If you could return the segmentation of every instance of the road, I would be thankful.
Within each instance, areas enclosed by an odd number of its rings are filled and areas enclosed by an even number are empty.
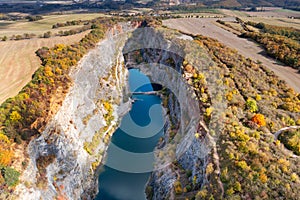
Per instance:
[[[164,25],[170,28],[180,30],[180,31],[192,34],[199,34],[219,40],[220,42],[229,47],[235,49],[242,55],[253,60],[258,60],[262,62],[262,64],[269,68],[270,70],[274,71],[276,75],[278,75],[280,79],[285,80],[289,86],[293,88],[297,93],[300,93],[300,73],[296,70],[290,67],[284,65],[269,57],[265,56],[265,51],[256,43],[244,38],[240,38],[234,34],[221,28],[213,23],[218,19],[210,18],[182,18],[178,19],[171,19],[162,21]]]

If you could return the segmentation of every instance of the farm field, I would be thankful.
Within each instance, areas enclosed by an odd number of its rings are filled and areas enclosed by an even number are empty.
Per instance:
[[[50,31],[53,33],[58,33],[59,31],[63,31],[72,29],[82,27],[82,25],[75,26],[71,26],[63,27],[55,29],[52,29],[52,25],[56,24],[57,23],[61,23],[74,20],[90,20],[99,17],[104,16],[104,14],[98,13],[91,13],[87,14],[79,14],[57,15],[45,15],[42,20],[35,21],[31,22],[27,21],[8,21],[0,20],[0,37],[6,36],[9,37],[13,35],[22,35],[25,33],[32,33],[38,36],[48,31]]]
[[[72,44],[78,41],[86,35],[90,31],[86,31],[79,34],[68,36],[61,37],[43,38],[36,38],[28,40],[12,41],[0,42],[0,104],[8,98],[16,95],[30,80],[32,75],[35,71],[40,65],[40,59],[35,55],[35,51],[44,46],[48,47],[52,47],[56,44]]]
[[[219,40],[222,43],[229,47],[237,50],[241,54],[246,57],[256,61],[257,60],[261,61],[263,65],[274,71],[279,77],[287,82],[296,92],[300,92],[300,75],[297,70],[291,68],[278,63],[273,59],[264,55],[265,53],[263,49],[257,44],[249,40],[242,38],[240,38],[232,33],[225,30],[216,25],[215,22],[218,19],[200,19],[192,18],[190,19],[171,19],[163,21],[163,25],[167,26],[173,29],[177,29],[184,32],[197,35],[199,34]]]
[[[270,18],[264,17],[244,17],[240,18],[244,21],[248,21],[257,22],[257,23],[262,22],[271,25],[286,27],[293,27],[300,30],[300,20],[287,18],[283,18],[269,17]]]
[[[219,18],[217,17],[221,18],[224,17],[224,14],[220,13],[191,13],[193,14],[187,13],[182,13],[178,14],[170,13],[174,16],[179,16],[183,18],[188,18],[186,17],[193,16],[195,18],[199,18],[197,17],[204,18]]]
[[[299,12],[291,10],[284,9],[279,7],[263,7],[264,11],[263,12],[245,11],[232,10],[224,9],[219,9],[220,12],[230,16],[243,17],[243,16],[254,17],[277,17],[286,18],[290,16],[298,17],[300,16]],[[260,9],[259,7],[258,9]]]
[[[220,9],[220,12],[228,16],[238,17],[245,21],[260,22],[266,23],[272,25],[282,26],[287,27],[292,27],[296,28],[300,30],[300,20],[298,19],[293,19],[290,17],[299,18],[300,16],[300,12],[289,10],[278,8],[263,8],[266,9],[264,12],[256,12],[236,11],[232,10]]]

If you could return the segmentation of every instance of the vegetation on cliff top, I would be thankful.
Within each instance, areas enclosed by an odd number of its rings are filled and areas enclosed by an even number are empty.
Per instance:
[[[294,152],[296,155],[300,156],[300,129],[295,130],[291,129],[292,130],[282,131],[284,132],[279,135],[280,142],[281,141],[285,144],[287,148]]]
[[[240,35],[240,37],[250,38],[260,44],[266,50],[267,54],[276,59],[296,69],[300,70],[300,54],[299,56],[300,46],[299,42],[300,36],[300,30],[292,27],[285,27],[270,25],[262,22],[258,23],[253,22],[249,21],[245,23],[241,19],[237,18],[239,25],[232,25],[235,23],[229,23],[224,21],[218,20],[216,21],[219,23],[226,26],[235,31],[238,31],[235,33]]]
[[[252,199],[256,198],[261,199],[265,198],[274,199],[284,196],[289,199],[296,199],[300,190],[299,169],[299,160],[293,159],[290,153],[286,153],[282,143],[288,148],[298,154],[300,137],[298,132],[285,132],[279,136],[279,140],[275,141],[272,133],[283,127],[300,124],[300,95],[296,93],[268,69],[257,63],[240,55],[235,51],[224,46],[215,40],[201,36],[197,36],[194,41],[207,50],[216,64],[212,69],[220,71],[221,77],[220,84],[224,85],[226,94],[224,98],[229,107],[225,110],[225,128],[217,141],[220,158],[221,174],[216,173],[216,164],[212,161],[207,165],[206,174],[209,184],[199,187],[193,177],[186,173],[188,183],[184,184],[178,180],[175,184],[175,192],[179,195],[191,196],[197,199],[220,199],[216,182],[219,176],[225,189],[224,197],[230,199],[242,197]],[[37,55],[42,59],[42,65],[35,73],[31,82],[15,97],[8,99],[0,107],[0,191],[7,192],[17,184],[19,173],[11,167],[11,162],[14,157],[13,152],[13,143],[28,142],[31,137],[37,135],[44,127],[48,120],[56,111],[63,101],[56,96],[64,96],[72,83],[68,74],[71,69],[89,49],[93,48],[98,41],[104,36],[105,30],[114,22],[106,19],[99,19],[93,26],[94,30],[78,43],[70,46],[58,45],[51,49],[43,48],[37,51]],[[207,123],[213,110],[209,103],[211,97],[208,96],[204,75],[196,70],[192,78],[192,84],[202,107]],[[43,168],[55,158],[49,157],[44,164],[42,159],[37,160],[41,178],[45,179]],[[111,105],[106,103],[104,108],[108,111],[107,118],[111,118]],[[85,147],[92,147],[90,143]]]
[[[195,169],[200,171],[201,177],[192,176],[192,172],[185,169],[181,166],[179,161],[175,161],[170,167],[176,174],[177,179],[173,185],[175,199],[277,199],[283,196],[288,199],[297,199],[300,188],[299,167],[300,161],[294,158],[292,153],[286,150],[288,143],[281,139],[275,140],[273,133],[284,127],[296,125],[300,125],[300,95],[293,91],[285,82],[281,80],[271,71],[264,66],[252,60],[239,55],[237,51],[227,48],[216,40],[201,35],[194,38],[196,43],[206,50],[215,63],[209,70],[220,74],[220,79],[216,82],[224,88],[225,95],[222,97],[227,106],[223,113],[224,128],[219,135],[210,134],[217,139],[217,149],[220,164],[216,163],[212,154],[206,164],[200,163],[195,163]],[[211,77],[205,77],[205,72],[197,70],[196,66],[191,65],[189,59],[182,62],[184,76],[194,91],[199,102],[199,106],[205,122],[213,126],[210,122],[211,117],[214,113],[211,103],[213,97],[209,96],[209,87],[206,81]],[[143,58],[149,56],[156,56],[153,49],[133,52],[132,59],[139,63],[144,62]],[[205,136],[200,131],[194,135],[200,142]],[[169,137],[173,138],[177,131],[170,127]],[[299,137],[292,135],[293,144],[299,144]],[[152,186],[147,186],[147,194],[151,197],[153,190]],[[176,63],[174,58],[168,58],[168,64]],[[205,184],[197,183],[198,179],[204,180]],[[163,104],[168,105],[167,97]],[[163,170],[158,176],[163,177]],[[223,189],[225,194],[221,197]],[[141,56],[148,52],[147,56]],[[217,168],[220,167],[220,174]],[[202,169],[203,164],[206,168]]]
[[[300,53],[299,55],[300,47],[299,41],[300,37],[300,31],[294,28],[274,26],[269,25],[262,23],[258,23],[248,22],[246,23],[260,29],[260,32],[246,32],[241,35],[243,37],[251,38],[262,45],[266,50],[269,55],[290,66],[299,70],[300,70]]]
[[[291,89],[272,72],[263,66],[255,62],[240,55],[235,51],[226,47],[213,39],[202,36],[197,36],[194,41],[207,50],[216,64],[212,68],[219,71],[222,78],[222,83],[226,88],[226,99],[228,106],[225,112],[225,128],[218,137],[217,143],[220,162],[221,174],[216,174],[216,163],[210,160],[210,168],[206,170],[206,174],[209,184],[202,185],[199,190],[199,185],[193,183],[193,177],[188,178],[190,181],[189,186],[192,186],[192,190],[186,193],[186,197],[190,195],[197,199],[217,199],[221,198],[216,180],[220,176],[224,189],[224,197],[227,199],[240,198],[240,197],[252,199],[259,198],[276,199],[282,196],[289,199],[297,199],[300,190],[299,169],[299,160],[293,158],[291,153],[286,152],[281,140],[287,148],[289,144],[293,144],[293,149],[298,147],[300,138],[298,133],[289,134],[289,136],[281,135],[280,141],[275,141],[272,133],[284,127],[299,124],[300,114],[300,96]],[[202,89],[195,91],[203,97]]]
[[[70,69],[77,64],[77,63],[89,49],[93,48],[104,36],[107,29],[114,24],[114,19],[99,18],[93,21],[93,30],[78,43],[68,46],[59,44],[50,49],[46,47],[39,49],[36,53],[42,61],[42,65],[34,74],[31,81],[22,89],[18,95],[5,101],[0,107],[0,158],[0,189],[3,196],[10,189],[17,184],[18,180],[19,172],[13,169],[11,160],[14,159],[13,149],[14,143],[28,142],[32,136],[39,134],[43,129],[50,117],[54,115],[60,105],[71,84],[71,80],[69,76]]]

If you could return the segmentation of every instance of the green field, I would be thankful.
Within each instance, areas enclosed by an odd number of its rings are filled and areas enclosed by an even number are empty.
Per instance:
[[[25,33],[32,33],[38,35],[42,34],[48,31],[51,31],[52,33],[56,33],[60,31],[61,30],[68,30],[81,27],[82,26],[74,26],[64,27],[57,29],[52,29],[52,25],[56,24],[57,23],[61,23],[74,20],[90,20],[99,17],[104,16],[104,14],[96,13],[90,13],[88,14],[79,14],[57,15],[49,15],[43,16],[43,19],[38,21],[30,22],[23,20],[25,21],[0,21],[0,37],[6,36],[9,37],[13,35],[22,35]]]
[[[279,26],[288,27],[293,27],[300,30],[300,19],[295,19],[299,17],[300,17],[300,12],[298,12],[290,10],[278,8],[263,8],[266,10],[263,12],[256,12],[240,11],[234,10],[220,9],[220,13],[221,12],[225,15],[233,17],[238,17],[240,18],[244,21],[248,21],[257,22],[257,23],[262,22],[266,24]],[[290,17],[294,17],[295,18],[290,18]]]

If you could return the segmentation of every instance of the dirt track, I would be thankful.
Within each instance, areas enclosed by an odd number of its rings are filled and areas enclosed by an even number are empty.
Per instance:
[[[196,18],[186,19],[182,18],[180,19],[171,19],[163,21],[163,25],[165,25],[171,28],[180,30],[187,33],[195,34],[199,34],[213,38],[217,39],[222,43],[229,47],[237,50],[241,54],[248,58],[255,60],[259,60],[267,67],[275,72],[279,77],[287,82],[296,92],[300,93],[300,73],[296,70],[290,67],[279,64],[273,59],[269,57],[264,56],[265,52],[259,45],[253,42],[243,38],[238,37],[232,33],[225,30],[215,25],[214,22],[218,19],[202,19]]]

